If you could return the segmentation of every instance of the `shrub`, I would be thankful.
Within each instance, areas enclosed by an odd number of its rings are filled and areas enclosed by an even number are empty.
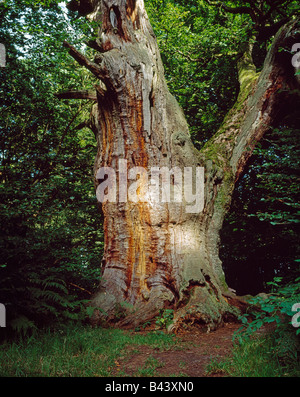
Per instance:
[[[270,337],[272,341],[270,349],[274,358],[278,359],[282,366],[298,366],[300,355],[300,342],[299,338],[300,330],[298,323],[292,322],[293,316],[295,319],[295,304],[300,302],[300,277],[293,282],[286,284],[282,284],[282,279],[279,276],[267,284],[271,286],[272,291],[269,295],[263,296],[257,296],[250,301],[251,305],[251,313],[244,314],[240,318],[242,326],[234,336],[241,344],[250,339],[258,330],[271,328]]]

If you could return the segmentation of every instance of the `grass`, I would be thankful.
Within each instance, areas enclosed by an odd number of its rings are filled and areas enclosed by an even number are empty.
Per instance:
[[[148,345],[156,349],[162,350],[175,347],[178,342],[174,336],[158,332],[141,334],[115,329],[90,328],[89,325],[52,332],[49,331],[13,342],[6,342],[1,345],[0,356],[0,377],[8,377],[91,377],[108,377],[113,376],[118,360],[124,358],[129,347],[135,346]],[[151,375],[159,363],[149,362],[143,370]],[[126,371],[122,368],[122,375],[126,376]]]
[[[244,341],[240,344],[235,344],[232,352],[232,356],[226,359],[219,359],[213,358],[206,368],[207,375],[220,374],[224,376],[235,377],[300,377],[300,367],[299,358],[297,361],[297,354],[295,355],[291,352],[284,356],[280,354],[278,349],[272,336],[256,336],[252,338]]]
[[[153,377],[157,375],[157,371],[164,366],[164,363],[161,362],[157,359],[151,355],[151,356],[148,357],[145,363],[141,368],[137,369],[136,375],[142,377]]]
[[[69,327],[62,329],[40,332],[28,337],[13,341],[5,342],[0,345],[0,377],[106,377],[127,376],[125,367],[120,364],[128,355],[139,352],[139,346],[148,346],[156,350],[182,350],[186,344],[175,336],[159,331],[144,333],[133,332],[116,329],[94,328],[87,326]],[[300,377],[299,355],[290,342],[290,338],[286,338],[287,343],[278,344],[272,336],[254,336],[249,339],[235,343],[231,356],[227,358],[213,357],[206,368],[207,376],[218,374],[227,377]],[[143,377],[150,377],[157,376],[165,364],[151,355],[150,355],[141,367],[136,369],[134,376]],[[187,362],[179,362],[182,373],[175,376],[186,376],[184,373],[188,366]]]

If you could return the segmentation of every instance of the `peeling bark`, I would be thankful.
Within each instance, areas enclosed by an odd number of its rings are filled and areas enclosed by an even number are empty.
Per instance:
[[[174,308],[174,329],[184,322],[206,324],[210,329],[220,325],[228,313],[236,313],[231,304],[229,291],[218,254],[219,244],[219,234],[225,214],[229,207],[235,183],[243,171],[256,143],[271,126],[283,94],[299,88],[299,83],[293,76],[293,69],[290,62],[278,53],[278,47],[291,38],[295,28],[295,23],[289,24],[280,30],[268,55],[262,72],[258,76],[253,65],[250,48],[239,61],[239,72],[241,87],[239,98],[217,133],[199,153],[193,146],[183,112],[168,90],[164,77],[164,71],[155,37],[148,19],[142,0],[104,0],[96,2],[93,16],[102,22],[97,43],[99,50],[93,63],[84,58],[71,46],[66,44],[72,56],[99,78],[106,88],[102,95],[97,95],[97,103],[93,108],[93,129],[96,133],[99,148],[94,169],[96,189],[100,182],[96,176],[100,167],[111,167],[118,171],[119,159],[125,159],[129,169],[139,166],[149,170],[153,167],[165,167],[169,169],[189,167],[205,167],[205,203],[203,211],[193,214],[186,211],[187,202],[178,203],[122,202],[103,202],[102,207],[104,218],[104,236],[105,248],[102,264],[103,271],[99,290],[90,303],[96,308],[93,318],[95,324],[106,322],[121,325],[136,326],[154,317],[165,307]]]

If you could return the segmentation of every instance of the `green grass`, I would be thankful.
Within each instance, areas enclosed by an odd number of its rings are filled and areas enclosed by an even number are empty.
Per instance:
[[[17,341],[3,343],[0,347],[0,376],[23,377],[36,377],[40,376],[47,377],[108,377],[113,376],[117,360],[124,358],[129,347],[137,347],[143,345],[147,345],[160,350],[168,349],[177,345],[178,341],[174,336],[158,332],[142,334],[115,329],[92,328],[88,326],[84,326],[52,332],[48,331]],[[141,376],[146,370],[150,375],[157,366],[152,363],[147,363],[147,368],[142,369]],[[126,376],[126,369],[122,369],[122,375]]]
[[[282,355],[272,336],[256,336],[252,338],[244,341],[240,344],[235,344],[232,352],[232,356],[226,359],[219,359],[213,358],[206,368],[207,375],[218,374],[222,374],[223,376],[238,377],[300,377],[300,364],[299,359],[293,351],[289,351]]]
[[[126,362],[126,357],[138,352],[140,346],[147,346],[157,350],[182,350],[186,344],[175,336],[159,331],[144,333],[126,331],[118,329],[93,328],[89,326],[69,327],[52,331],[37,332],[33,336],[20,338],[14,341],[5,342],[0,345],[0,377],[104,377],[127,376],[126,367],[119,363]],[[235,343],[231,356],[225,359],[216,357],[211,360],[206,369],[208,375],[220,374],[229,377],[300,377],[299,355],[291,341],[290,335],[282,339],[280,344],[271,336],[254,336],[249,339]],[[165,364],[150,355],[141,367],[135,370],[134,376],[146,376],[150,377],[157,376]],[[184,373],[189,363],[181,362],[180,367],[182,372],[179,376],[186,376]]]
[[[164,363],[161,362],[157,359],[151,355],[150,355],[145,362],[145,363],[142,367],[137,369],[136,375],[142,377],[153,377],[157,375],[157,371],[160,368],[164,367]]]

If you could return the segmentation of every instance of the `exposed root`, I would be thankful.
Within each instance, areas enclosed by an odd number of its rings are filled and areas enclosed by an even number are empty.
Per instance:
[[[132,329],[154,323],[159,317],[164,309],[169,309],[174,310],[174,315],[172,323],[167,328],[167,332],[177,334],[184,330],[196,328],[205,330],[208,333],[216,330],[221,327],[226,323],[231,322],[237,322],[238,316],[246,311],[249,305],[245,300],[231,293],[230,296],[224,296],[224,300],[225,304],[220,304],[217,310],[211,313],[201,305],[195,305],[187,304],[177,309],[166,299],[152,299],[147,302],[141,302],[134,306],[125,302],[121,303],[114,302],[109,311],[99,308],[95,308],[91,321],[92,325],[97,326],[111,326],[121,328]]]

